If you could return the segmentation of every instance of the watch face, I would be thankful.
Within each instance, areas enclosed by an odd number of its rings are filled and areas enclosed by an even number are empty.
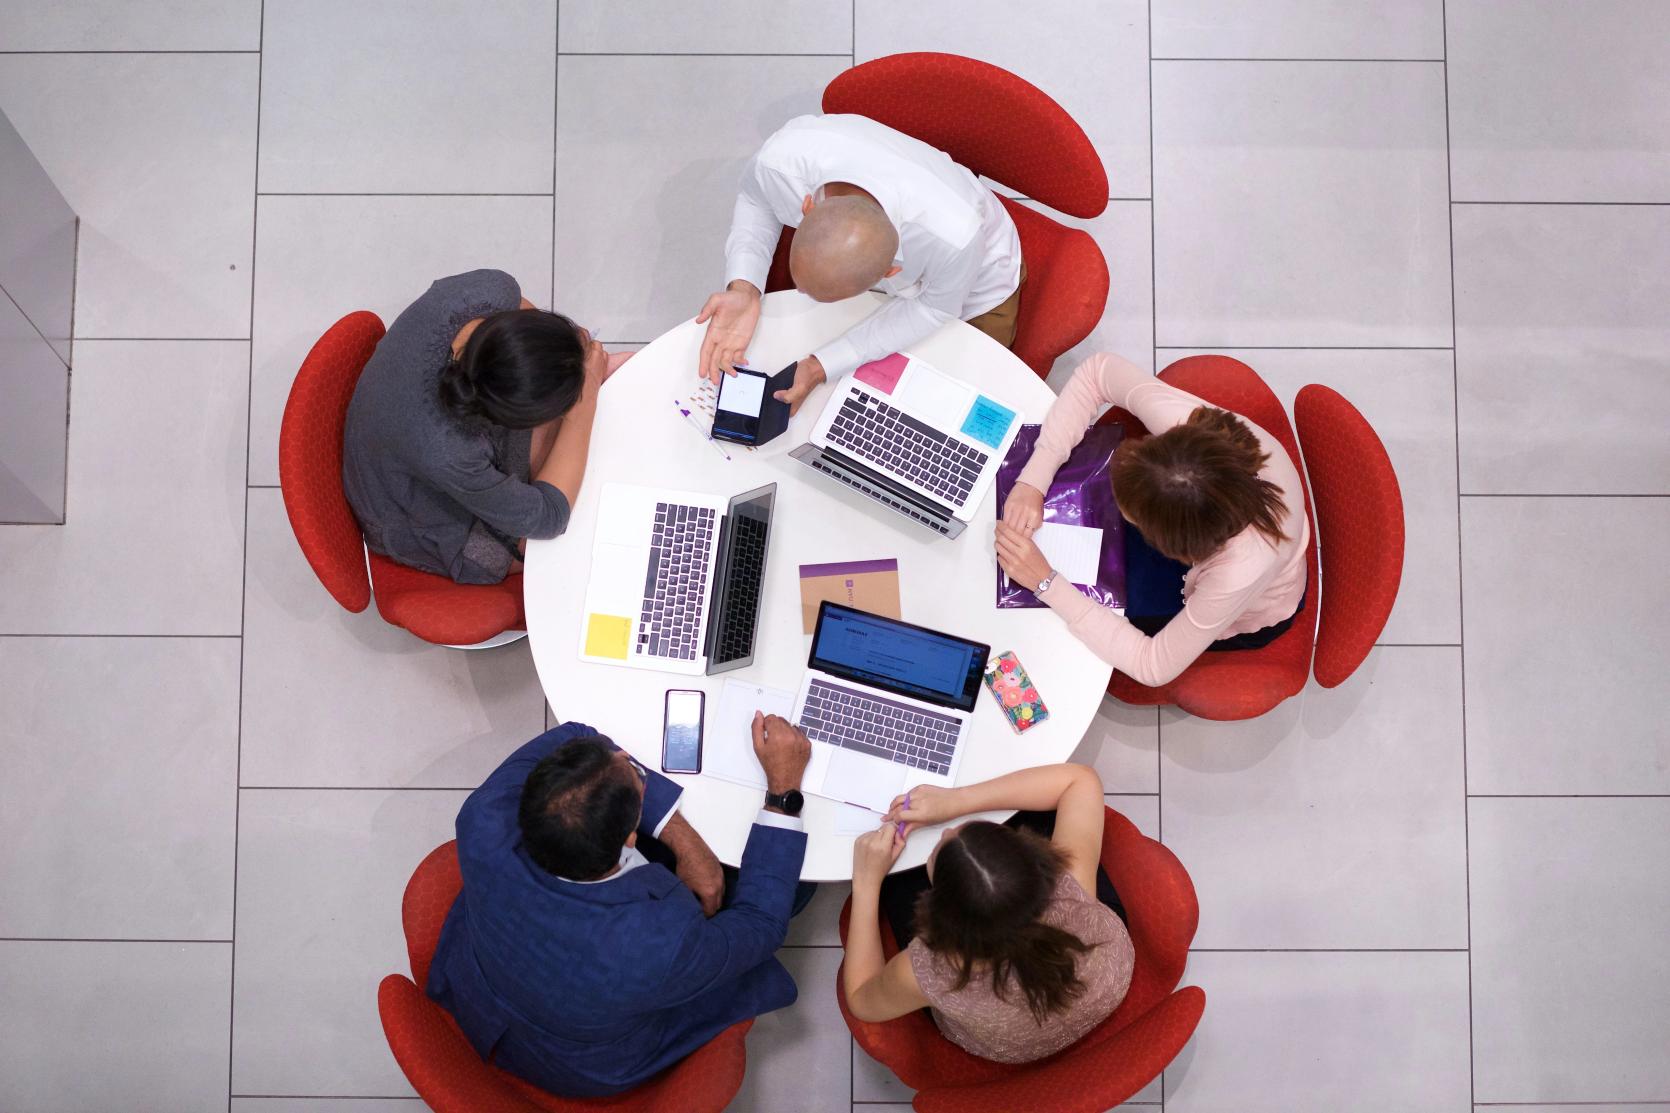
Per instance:
[[[798,816],[803,807],[804,798],[800,790],[792,789],[783,795],[783,811],[792,816]]]

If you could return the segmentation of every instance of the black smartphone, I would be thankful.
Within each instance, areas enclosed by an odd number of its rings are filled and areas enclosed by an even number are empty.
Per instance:
[[[705,693],[699,690],[668,689],[665,696],[663,737],[662,772],[696,774],[701,773],[702,759],[703,725],[705,714]]]
[[[765,407],[768,376],[761,372],[737,366],[734,374],[722,376],[712,431],[713,438],[749,445],[757,444],[760,440],[761,416]]]

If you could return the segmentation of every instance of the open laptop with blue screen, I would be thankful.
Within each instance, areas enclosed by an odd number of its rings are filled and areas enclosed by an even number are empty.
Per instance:
[[[812,741],[812,756],[801,786],[807,792],[885,813],[896,796],[915,784],[954,785],[969,718],[976,703],[990,646],[826,601],[820,607],[805,679],[795,702],[793,719]]]

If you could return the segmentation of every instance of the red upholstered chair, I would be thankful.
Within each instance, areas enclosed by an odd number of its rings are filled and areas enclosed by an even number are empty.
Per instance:
[[[1198,906],[1191,879],[1169,849],[1139,833],[1131,822],[1110,808],[1106,813],[1101,862],[1126,908],[1136,957],[1132,981],[1125,1000],[1108,1019],[1073,1046],[1049,1058],[1025,1065],[1004,1065],[970,1055],[942,1036],[925,1010],[882,1023],[859,1021],[849,1010],[840,971],[836,980],[838,1004],[859,1045],[917,1091],[913,1107],[921,1113],[1009,1113],[1021,1109],[1043,1113],[1103,1113],[1131,1097],[1161,1073],[1191,1037],[1205,1006],[1205,992],[1196,986],[1177,989],[1198,922]],[[889,959],[899,950],[885,919],[881,923],[884,953]],[[840,920],[841,940],[846,940],[851,910],[849,899]]]
[[[1294,417],[1314,500],[1324,585],[1313,667],[1316,680],[1325,687],[1336,687],[1355,671],[1376,642],[1392,610],[1400,583],[1404,552],[1405,528],[1400,486],[1382,441],[1356,408],[1333,389],[1314,384],[1302,388],[1295,399]]]
[[[1305,601],[1289,630],[1261,649],[1205,653],[1170,683],[1156,687],[1146,686],[1115,670],[1108,686],[1109,693],[1128,704],[1172,704],[1198,717],[1217,720],[1234,720],[1258,717],[1304,688],[1310,669],[1320,595],[1315,528],[1307,551],[1308,583]],[[1178,360],[1159,374],[1162,380],[1218,406],[1244,416],[1276,437],[1288,451],[1303,480],[1303,469],[1296,439],[1279,399],[1250,367],[1225,355],[1201,355]],[[1122,411],[1110,411],[1102,421],[1121,420],[1129,427],[1133,419]],[[1310,495],[1306,490],[1307,515],[1311,513]]]
[[[877,59],[844,71],[827,86],[822,102],[823,112],[864,115],[945,151],[959,164],[1068,215],[1090,219],[1106,209],[1109,190],[1105,169],[1084,131],[1054,100],[1024,79],[988,63],[944,53],[905,53]],[[1027,271],[1013,351],[1041,377],[1047,377],[1056,359],[1086,337],[1099,321],[1108,297],[1109,275],[1103,254],[1090,234],[1062,225],[1025,204],[1002,198],[1016,224]],[[784,230],[767,289],[791,289],[786,257],[793,230]]]
[[[380,318],[368,311],[356,311],[339,320],[314,345],[296,376],[283,414],[279,442],[279,472],[283,498],[293,530],[307,560],[326,589],[347,611],[361,612],[375,594],[380,615],[428,642],[469,647],[525,628],[520,573],[492,586],[459,585],[446,578],[413,569],[368,551],[342,488],[343,426],[357,380],[385,330]]]
[[[745,1067],[745,1035],[753,1021],[735,1024],[699,1050],[635,1091],[609,1098],[575,1099],[554,1096],[482,1061],[449,1014],[423,992],[444,919],[462,886],[454,841],[432,851],[415,871],[405,891],[402,912],[413,978],[394,973],[382,979],[377,998],[385,1033],[395,1058],[422,1099],[438,1113],[720,1113],[740,1089]]]

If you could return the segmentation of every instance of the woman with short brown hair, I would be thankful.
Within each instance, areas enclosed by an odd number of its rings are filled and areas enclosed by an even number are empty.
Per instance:
[[[1305,556],[1310,537],[1300,476],[1283,446],[1268,431],[1160,380],[1120,356],[1098,353],[1081,364],[1045,419],[1036,447],[1006,502],[995,533],[998,561],[1010,578],[1028,588],[1067,621],[1071,630],[1104,660],[1140,683],[1157,686],[1176,678],[1205,650],[1258,648],[1285,632],[1303,601],[1307,575]],[[1115,454],[1110,477],[1120,512],[1155,550],[1190,567],[1183,579],[1181,609],[1167,621],[1141,626],[1097,604],[1058,577],[1031,537],[1041,522],[1044,492],[1091,422],[1109,404],[1129,410],[1152,435],[1123,443]]]

